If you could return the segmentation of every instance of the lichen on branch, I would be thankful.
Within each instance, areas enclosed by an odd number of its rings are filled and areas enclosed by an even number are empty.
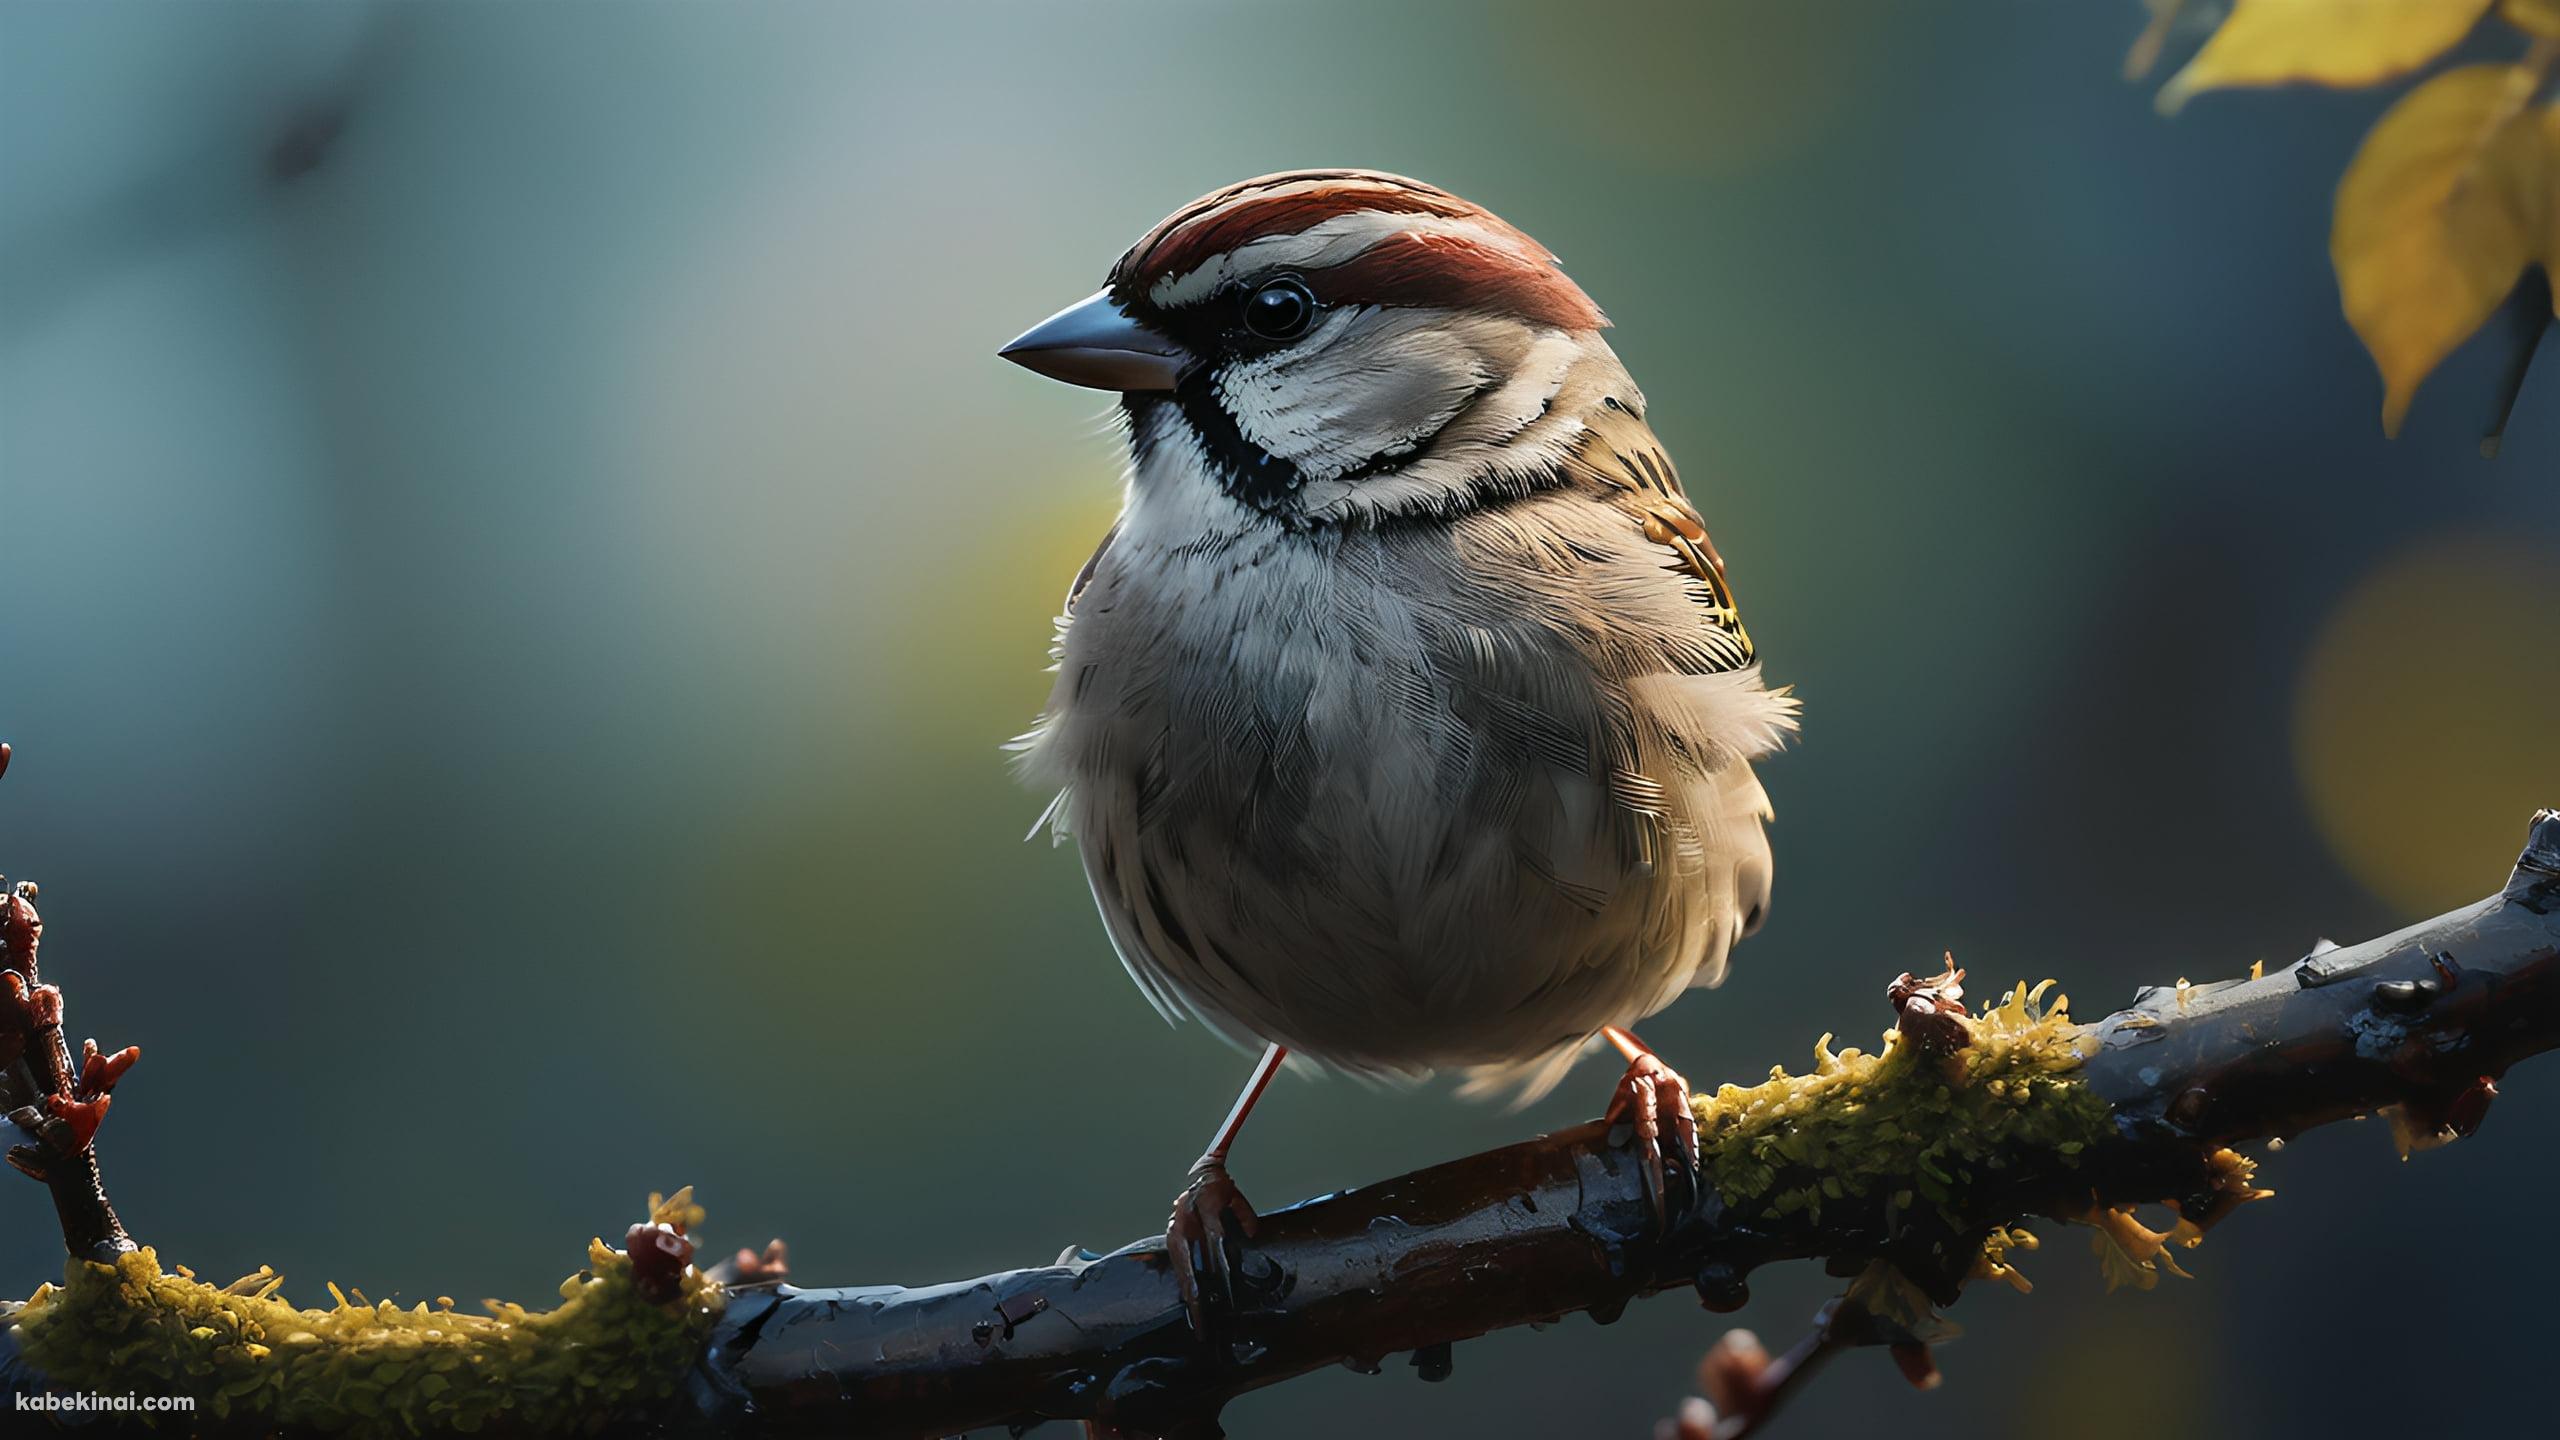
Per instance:
[[[1936,1055],[1902,1023],[1886,1031],[1878,1051],[1831,1050],[1829,1033],[1816,1042],[1813,1070],[1793,1076],[1780,1067],[1756,1087],[1725,1085],[1696,1099],[1706,1178],[1728,1205],[1778,1218],[1801,1211],[1818,1224],[1824,1204],[1882,1196],[1899,1212],[1927,1203],[1951,1226],[1973,1223],[1957,1206],[1982,1170],[2001,1168],[2021,1152],[2049,1153],[2068,1162],[2106,1137],[2111,1119],[2107,1105],[2069,1078],[2085,1058],[2089,1038],[2070,1022],[2064,998],[2042,1004],[2053,981],[2032,988],[2019,984],[1991,1011],[1969,1023],[1965,1042]],[[1939,1005],[1962,994],[1952,970],[1930,989]]]
[[[60,1388],[196,1396],[203,1416],[249,1429],[328,1432],[362,1439],[490,1430],[532,1435],[589,1433],[664,1400],[700,1355],[725,1302],[721,1287],[692,1266],[685,1228],[701,1218],[686,1189],[667,1201],[652,1195],[652,1217],[631,1232],[648,1240],[624,1251],[591,1241],[586,1268],[560,1285],[561,1304],[546,1311],[486,1300],[486,1316],[458,1311],[449,1297],[404,1308],[330,1287],[331,1308],[300,1308],[280,1297],[283,1278],[266,1268],[221,1287],[199,1280],[182,1265],[171,1273],[148,1246],[105,1263],[69,1260],[64,1285],[41,1288],[17,1318],[15,1337],[22,1354]]]

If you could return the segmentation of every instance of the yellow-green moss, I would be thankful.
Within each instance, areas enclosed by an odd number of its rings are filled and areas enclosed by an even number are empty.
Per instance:
[[[1971,1022],[1971,1043],[1945,1059],[1924,1055],[1897,1030],[1887,1031],[1880,1052],[1831,1051],[1829,1034],[1817,1042],[1813,1072],[1796,1076],[1774,1069],[1768,1082],[1750,1087],[1727,1085],[1696,1100],[1705,1170],[1728,1204],[1747,1213],[1819,1216],[1824,1203],[1883,1196],[1905,1212],[1925,1202],[1958,1226],[1985,1219],[1952,1212],[1948,1204],[1983,1175],[2031,1152],[2070,1161],[2109,1132],[2109,1107],[2071,1076],[2084,1060],[2082,1035],[2070,1024],[2063,999],[2040,1006],[2049,983],[2016,987],[1994,1008]]]
[[[597,1240],[590,1243],[589,1268],[560,1285],[561,1305],[541,1313],[490,1300],[486,1316],[456,1312],[448,1299],[407,1308],[351,1301],[332,1284],[333,1308],[298,1309],[275,1294],[283,1279],[266,1270],[225,1287],[204,1284],[183,1268],[168,1274],[148,1247],[109,1264],[71,1261],[62,1286],[41,1288],[16,1322],[17,1339],[28,1360],[61,1385],[88,1389],[195,1396],[201,1409],[177,1424],[202,1426],[204,1418],[339,1432],[354,1437],[410,1436],[435,1431],[565,1434],[592,1430],[631,1406],[666,1396],[700,1353],[723,1302],[721,1288],[688,1265],[672,1300],[652,1303],[635,1284],[629,1257]],[[654,1206],[658,1220],[699,1216],[682,1195]]]

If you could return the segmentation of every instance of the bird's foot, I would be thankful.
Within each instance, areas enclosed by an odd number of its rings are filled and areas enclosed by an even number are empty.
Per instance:
[[[1212,1249],[1237,1232],[1248,1238],[1258,1233],[1259,1217],[1216,1156],[1204,1156],[1192,1169],[1188,1183],[1174,1201],[1166,1232],[1167,1250],[1187,1316],[1196,1334],[1207,1335],[1198,1282],[1198,1265],[1214,1260]]]
[[[1641,1147],[1649,1193],[1658,1220],[1666,1216],[1665,1158],[1676,1153],[1696,1175],[1700,1160],[1700,1143],[1687,1080],[1651,1052],[1632,1055],[1603,1116],[1605,1122],[1627,1129],[1625,1135],[1613,1128],[1610,1143],[1620,1144],[1630,1137]]]

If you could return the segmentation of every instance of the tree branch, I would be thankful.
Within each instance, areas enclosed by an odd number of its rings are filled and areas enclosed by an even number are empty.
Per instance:
[[[2478,904],[2351,948],[2328,949],[2260,979],[2145,988],[2131,1007],[2081,1029],[2089,1057],[2070,1079],[2107,1107],[2099,1142],[2072,1151],[2023,1142],[1963,1182],[1946,1216],[1913,1213],[1892,1190],[1777,1215],[1674,1176],[1675,1213],[1667,1227],[1653,1221],[1639,1164],[1593,1123],[1267,1214],[1256,1241],[1226,1247],[1206,1271],[1209,1334],[1191,1333],[1159,1238],[1097,1257],[1072,1252],[1054,1265],[926,1288],[752,1289],[736,1293],[686,1397],[694,1420],[775,1435],[941,1436],[976,1427],[1062,1417],[1173,1437],[1218,1435],[1218,1410],[1235,1395],[1337,1363],[1372,1372],[1403,1351],[1427,1380],[1448,1373],[1451,1344],[1497,1329],[1584,1311],[1605,1324],[1638,1296],[1691,1285],[1711,1310],[1740,1307],[1751,1270],[1778,1259],[1823,1258],[1845,1274],[1882,1262],[1939,1305],[1982,1269],[1982,1239],[1997,1228],[2032,1215],[2099,1222],[2143,1269],[2164,1237],[2142,1230],[2118,1207],[2168,1201],[2198,1233],[2254,1193],[2229,1146],[2391,1107],[2403,1134],[2421,1145],[2476,1128],[2497,1077],[2517,1060],[2560,1045],[2560,816],[2544,811],[2506,888]],[[1924,1346],[1926,1329],[1871,1303],[1860,1341]]]
[[[1815,1072],[1700,1099],[1706,1178],[1674,1168],[1666,1219],[1657,1219],[1636,1153],[1596,1122],[1266,1214],[1257,1237],[1203,1258],[1206,1335],[1192,1331],[1160,1237],[1100,1257],[1073,1250],[1055,1264],[939,1286],[799,1289],[753,1273],[781,1258],[775,1251],[741,1271],[674,1393],[620,1415],[630,1433],[932,1437],[987,1426],[1085,1419],[1104,1433],[1203,1438],[1234,1396],[1336,1363],[1374,1372],[1399,1353],[1427,1381],[1450,1373],[1453,1344],[1495,1329],[1583,1312],[1607,1324],[1634,1298],[1686,1285],[1715,1311],[1743,1305],[1751,1271],[1772,1261],[1816,1258],[1855,1280],[1804,1346],[1777,1362],[1734,1345],[1716,1389],[1732,1410],[1708,1434],[1749,1434],[1839,1345],[1887,1344],[1913,1380],[1927,1381],[1942,1307],[1972,1278],[2010,1279],[2017,1220],[2040,1215],[2097,1226],[2118,1277],[2149,1283],[2165,1242],[2191,1241],[2258,1190],[2231,1145],[2387,1107],[2406,1143],[2422,1146],[2475,1129],[2509,1064],[2560,1045],[2560,815],[2543,812],[2505,889],[2476,905],[2348,949],[2328,948],[2262,979],[2146,988],[2129,1009],[2079,1027],[2016,992],[1980,1016],[1964,1007],[1959,972],[1889,987],[1897,1027],[1878,1056],[1819,1048]],[[0,1333],[0,1391],[32,1393],[100,1378],[36,1373],[17,1327]],[[589,1293],[643,1280],[639,1259],[598,1250]],[[286,1387],[305,1419],[261,1425],[276,1435],[342,1428],[309,1419],[313,1398]],[[2129,1207],[2171,1203],[2182,1221],[2169,1235],[2146,1229]],[[82,1292],[110,1308],[136,1303],[111,1280]],[[114,1311],[91,1318],[119,1337],[142,1318]],[[542,1316],[506,1319],[539,1348]],[[630,1327],[666,1330],[636,1309]]]

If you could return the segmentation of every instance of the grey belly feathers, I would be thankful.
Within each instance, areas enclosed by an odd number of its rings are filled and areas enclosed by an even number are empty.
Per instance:
[[[1771,891],[1767,798],[1750,765],[1793,728],[1794,700],[1766,689],[1749,654],[1699,618],[1706,596],[1606,487],[1583,479],[1439,520],[1290,530],[1266,526],[1215,542],[1126,524],[1097,557],[1061,630],[1056,690],[1041,724],[1022,744],[1027,774],[1059,792],[1054,825],[1075,842],[1113,942],[1140,987],[1167,1016],[1194,1016],[1237,1042],[1274,1041],[1331,1066],[1380,1076],[1463,1070],[1472,1089],[1544,1093],[1599,1026],[1631,1024],[1723,975],[1729,946],[1758,923]]]

